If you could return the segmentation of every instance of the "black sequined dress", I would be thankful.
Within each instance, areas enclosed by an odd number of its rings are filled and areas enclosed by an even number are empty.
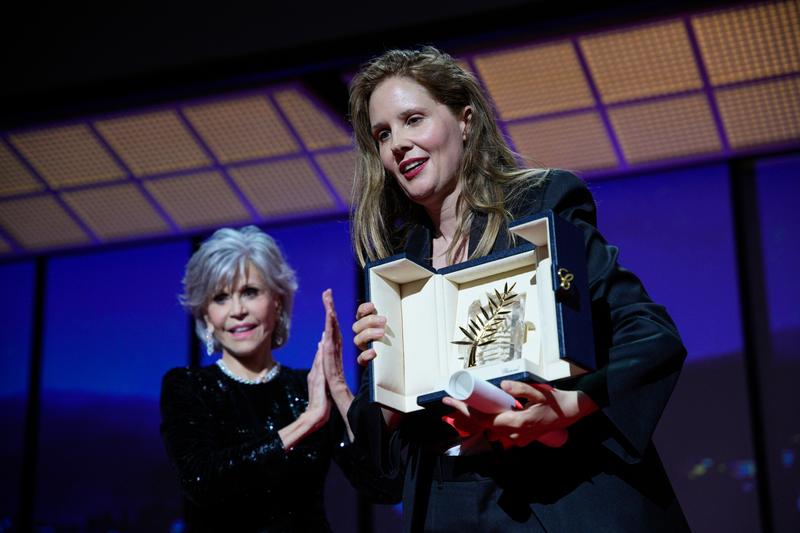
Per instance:
[[[185,516],[189,531],[261,532],[329,531],[323,504],[324,479],[333,456],[350,475],[353,449],[348,443],[341,419],[333,407],[329,424],[308,436],[289,452],[284,450],[278,431],[298,418],[307,406],[307,371],[284,367],[272,381],[260,384],[246,384],[238,382],[225,375],[216,365],[198,369],[174,368],[164,376],[161,395],[162,433],[169,457],[177,469],[183,493]]]

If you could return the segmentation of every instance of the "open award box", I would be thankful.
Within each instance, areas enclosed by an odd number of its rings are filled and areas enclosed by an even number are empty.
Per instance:
[[[366,265],[368,299],[387,320],[384,337],[372,345],[378,357],[371,361],[371,384],[372,400],[386,407],[405,413],[439,404],[449,380],[455,372],[465,369],[475,377],[498,384],[505,379],[533,382],[550,382],[591,371],[596,367],[583,235],[579,229],[550,210],[512,222],[509,229],[517,238],[514,248],[435,271],[403,255],[394,256]]]

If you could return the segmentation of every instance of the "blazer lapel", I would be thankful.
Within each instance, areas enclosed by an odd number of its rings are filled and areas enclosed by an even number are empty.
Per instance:
[[[471,256],[481,238],[486,230],[488,218],[488,214],[480,212],[474,215],[470,229],[469,250],[469,255]],[[508,238],[506,228],[506,223],[504,222],[497,237],[496,238],[490,253],[494,253],[508,248]]]
[[[427,266],[431,266],[432,251],[431,246],[432,241],[430,228],[422,225],[415,225],[409,232],[406,240],[405,251],[407,255],[414,258]]]
[[[415,225],[408,233],[404,250],[407,255],[413,257],[424,264],[430,266],[432,261],[432,233],[430,228],[424,225]],[[472,255],[480,239],[486,230],[488,216],[484,213],[476,213],[473,218],[470,228],[470,234],[468,250],[468,254]],[[494,253],[509,248],[506,224],[504,223],[491,249],[491,253]]]

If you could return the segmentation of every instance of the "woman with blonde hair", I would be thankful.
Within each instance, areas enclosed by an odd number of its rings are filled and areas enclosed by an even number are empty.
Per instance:
[[[497,127],[491,107],[474,77],[447,55],[430,46],[415,50],[392,50],[367,63],[350,84],[350,110],[358,149],[351,228],[354,248],[362,264],[404,251],[437,269],[513,247],[508,222],[549,208],[582,230],[585,242],[599,370],[555,382],[552,387],[505,380],[501,387],[524,403],[525,408],[494,415],[483,414],[450,397],[442,402],[452,410],[449,423],[425,411],[402,416],[369,402],[369,369],[348,414],[356,442],[368,443],[372,461],[386,475],[404,479],[402,498],[407,531],[454,531],[472,528],[482,531],[677,531],[689,529],[650,438],[679,374],[686,353],[675,327],[663,308],[651,301],[637,277],[617,264],[617,249],[607,243],[597,229],[594,200],[582,181],[567,171],[522,168]],[[361,365],[377,356],[368,344],[384,337],[386,320],[370,301],[360,305],[353,328]],[[468,455],[459,446],[462,434],[487,440],[482,452]],[[555,430],[567,430],[567,441],[545,444],[539,439]]]

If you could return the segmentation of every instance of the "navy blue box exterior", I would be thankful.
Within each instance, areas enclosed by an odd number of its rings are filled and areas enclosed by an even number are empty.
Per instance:
[[[550,211],[552,275],[556,297],[559,343],[562,357],[590,371],[597,368],[595,353],[589,284],[583,233],[575,226]],[[568,290],[561,289],[558,273],[559,268],[566,268],[574,277]]]

